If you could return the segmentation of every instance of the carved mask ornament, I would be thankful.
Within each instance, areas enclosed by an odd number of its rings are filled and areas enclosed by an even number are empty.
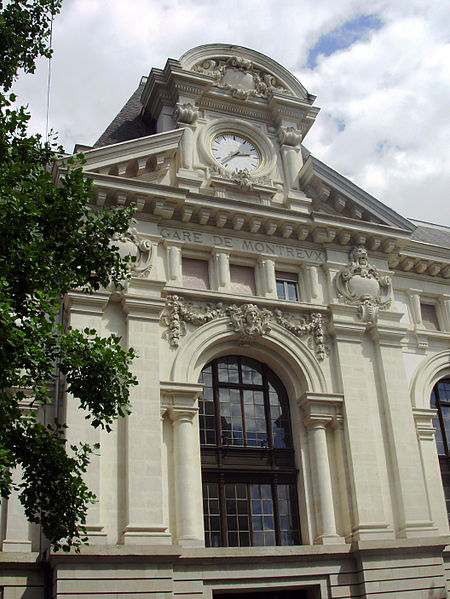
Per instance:
[[[339,297],[346,303],[352,305],[359,306],[359,316],[364,322],[375,323],[378,317],[378,312],[380,308],[387,308],[391,305],[392,283],[390,276],[381,276],[376,268],[370,265],[368,259],[367,250],[362,246],[356,246],[349,252],[349,261],[347,267],[339,272],[336,277],[336,287]]]

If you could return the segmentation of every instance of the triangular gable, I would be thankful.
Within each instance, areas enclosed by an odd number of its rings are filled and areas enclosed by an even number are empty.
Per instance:
[[[139,177],[146,173],[158,170],[173,157],[178,148],[184,132],[182,128],[141,138],[89,150],[84,153],[86,163],[82,167],[85,172],[92,172],[109,175],[122,176],[133,178]]]

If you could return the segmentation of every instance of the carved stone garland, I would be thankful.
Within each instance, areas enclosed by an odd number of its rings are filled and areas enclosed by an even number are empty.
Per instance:
[[[193,71],[214,77],[214,85],[223,89],[229,90],[234,98],[245,100],[250,96],[267,98],[273,92],[277,92],[289,95],[293,95],[287,88],[270,73],[257,67],[250,61],[243,58],[234,56],[227,59],[222,59],[218,58],[205,60],[193,67]]]
[[[336,276],[336,285],[337,293],[343,300],[347,304],[359,306],[359,315],[362,320],[369,323],[376,323],[378,316],[378,312],[380,308],[387,308],[391,305],[392,287],[392,281],[390,277],[380,275],[376,268],[369,264],[368,259],[367,250],[362,246],[356,246],[349,252],[349,261],[347,267],[339,272]]]
[[[214,305],[210,304],[203,306],[184,302],[184,298],[177,295],[169,295],[166,299],[166,305],[161,317],[161,321],[167,328],[165,335],[172,347],[179,347],[180,337],[186,334],[186,323],[199,326],[220,318],[228,318],[228,327],[238,334],[240,344],[251,344],[259,337],[269,333],[271,329],[271,323],[275,323],[283,327],[297,337],[308,336],[308,346],[314,350],[318,360],[323,360],[326,354],[325,339],[325,329],[326,319],[319,313],[314,313],[301,319],[285,314],[278,309],[270,310],[250,303],[239,306],[235,304],[227,306],[220,302]]]

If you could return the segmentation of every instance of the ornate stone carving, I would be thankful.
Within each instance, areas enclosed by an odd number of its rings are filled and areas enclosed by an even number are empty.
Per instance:
[[[169,295],[166,299],[166,305],[161,316],[161,321],[167,328],[165,335],[171,346],[178,347],[181,337],[186,334],[186,323],[199,326],[220,318],[226,318],[228,322],[228,327],[238,334],[240,344],[251,344],[260,336],[270,333],[271,324],[275,323],[281,326],[294,335],[299,338],[306,336],[308,345],[315,353],[318,360],[323,360],[326,354],[325,337],[325,330],[326,320],[319,312],[299,318],[283,313],[280,309],[271,310],[264,308],[260,308],[255,304],[250,303],[239,305],[233,304],[228,306],[220,302],[216,304],[196,305],[185,302],[183,297],[176,295]]]
[[[211,172],[220,177],[227,179],[231,179],[237,186],[246,191],[252,190],[254,185],[271,185],[271,180],[269,176],[265,175],[266,176],[254,177],[247,170],[231,171],[223,168],[217,165],[211,165]]]
[[[387,308],[391,305],[392,283],[390,276],[381,276],[376,268],[369,264],[368,259],[367,250],[362,246],[356,246],[349,252],[349,261],[347,267],[339,272],[336,277],[336,287],[338,295],[348,304],[359,306],[359,314],[361,319],[366,322],[375,323],[378,317],[379,308]]]
[[[119,234],[115,233],[112,238],[111,245],[118,247],[119,254],[123,257],[130,256],[135,259],[130,264],[130,269],[133,275],[139,277],[143,277],[147,276],[151,269],[152,244],[149,240],[140,238],[135,228],[131,228],[125,234]]]
[[[197,107],[190,103],[183,103],[185,104],[177,103],[173,116],[174,120],[180,123],[192,124],[195,123],[199,115],[199,111]]]
[[[294,127],[280,127],[278,134],[279,138],[280,144],[295,147],[299,145],[302,139],[302,132]]]
[[[193,71],[213,77],[216,86],[230,91],[233,97],[244,100],[251,96],[267,98],[272,92],[277,92],[289,95],[293,95],[285,86],[270,73],[254,65],[254,63],[241,57],[234,56],[226,59],[218,58],[205,60],[193,67]]]

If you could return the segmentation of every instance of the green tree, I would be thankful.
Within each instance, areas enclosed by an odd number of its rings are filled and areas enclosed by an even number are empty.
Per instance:
[[[63,166],[63,175],[56,186],[51,171],[63,151],[52,142],[43,141],[39,135],[28,135],[27,127],[30,116],[24,108],[14,108],[15,96],[10,91],[19,69],[33,73],[36,58],[41,55],[50,57],[51,49],[48,42],[51,20],[61,9],[61,0],[10,0],[5,4],[0,1],[0,495],[6,499],[14,486],[11,472],[17,467],[21,469],[22,479],[16,487],[28,520],[41,524],[43,532],[56,548],[68,550],[85,542],[84,527],[88,505],[96,499],[83,481],[90,453],[96,449],[80,441],[78,446],[66,447],[64,426],[56,421],[46,422],[43,416],[44,408],[52,402],[54,384],[63,375],[66,387],[93,426],[109,430],[113,421],[129,411],[129,387],[137,382],[128,369],[135,353],[121,349],[119,337],[99,338],[93,330],[78,331],[65,328],[60,318],[62,297],[71,289],[80,288],[90,293],[112,281],[118,285],[127,275],[129,260],[121,258],[111,242],[112,234],[126,232],[131,216],[131,209],[94,211],[89,208],[91,190],[89,182],[83,179],[80,156],[66,160]]]

